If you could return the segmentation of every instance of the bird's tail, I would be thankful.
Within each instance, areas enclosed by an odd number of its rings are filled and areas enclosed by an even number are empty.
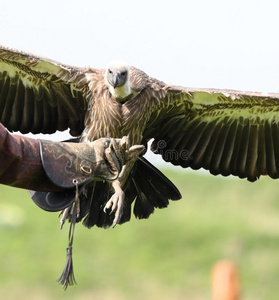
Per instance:
[[[148,218],[153,213],[155,208],[163,208],[168,206],[170,200],[178,200],[181,198],[181,194],[172,182],[161,172],[144,158],[140,157],[137,161],[124,189],[125,195],[125,202],[121,219],[120,224],[129,221],[131,216],[132,203],[135,201],[133,211],[134,215],[139,219]],[[78,220],[84,219],[83,224],[90,229],[93,225],[106,228],[111,226],[114,218],[114,214],[104,213],[103,209],[107,201],[109,200],[113,193],[108,182],[98,181],[100,182],[92,182],[83,187],[83,191],[80,195],[80,216]]]

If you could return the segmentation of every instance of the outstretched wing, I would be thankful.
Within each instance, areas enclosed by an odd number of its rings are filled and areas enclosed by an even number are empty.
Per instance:
[[[190,167],[194,169],[205,168],[215,175],[220,174],[224,176],[233,175],[253,181],[261,175],[268,175],[274,178],[279,178],[279,94],[272,94],[241,92],[228,90],[198,89],[174,87],[168,87],[167,93],[151,116],[150,120],[144,133],[145,138],[155,138],[151,149],[156,153],[161,154],[164,160],[183,167]]]
[[[75,136],[80,134],[84,127],[84,117],[87,106],[87,100],[86,98],[89,94],[85,69],[68,66],[43,58],[6,48],[0,46],[0,120],[10,131],[20,131],[23,133],[53,133],[58,130],[62,131],[70,128],[70,133]]]

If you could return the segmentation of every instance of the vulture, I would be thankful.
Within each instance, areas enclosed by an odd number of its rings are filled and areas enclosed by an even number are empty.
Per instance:
[[[112,64],[103,69],[74,67],[51,60],[5,47],[0,47],[0,122],[11,131],[49,134],[69,129],[70,134],[81,142],[89,142],[103,137],[116,138],[128,137],[131,145],[146,145],[152,139],[151,150],[173,165],[195,169],[204,168],[214,175],[233,175],[253,182],[263,175],[268,175],[272,178],[279,178],[279,94],[227,90],[190,88],[170,85],[149,76],[137,68],[123,64]],[[177,200],[182,197],[175,185],[141,155],[136,159],[128,162],[122,170],[118,179],[112,182],[100,181],[92,181],[83,186],[79,196],[80,202],[80,214],[77,219],[90,229],[94,225],[105,228],[130,221],[133,203],[133,213],[138,218],[148,218],[155,208],[167,207],[170,200]]]

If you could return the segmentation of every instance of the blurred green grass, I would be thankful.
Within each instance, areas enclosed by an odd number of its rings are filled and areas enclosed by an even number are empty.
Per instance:
[[[48,213],[37,208],[30,199],[26,191],[0,185],[0,291],[1,299],[80,299],[183,299],[200,300],[211,299],[210,274],[213,264],[220,259],[230,259],[238,265],[241,280],[243,299],[251,300],[278,299],[279,287],[279,193],[276,180],[261,178],[257,183],[250,183],[245,180],[210,176],[199,173],[168,170],[164,172],[179,188],[183,196],[182,200],[170,203],[167,209],[158,210],[147,220],[137,220],[133,217],[129,223],[107,230],[95,228],[89,230],[80,225],[76,226],[74,245],[74,269],[78,286],[70,287],[65,293],[55,280],[60,276],[65,263],[68,232],[68,224],[61,232],[57,213]]]

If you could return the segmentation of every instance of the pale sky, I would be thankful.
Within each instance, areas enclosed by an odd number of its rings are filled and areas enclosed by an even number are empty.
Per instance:
[[[219,0],[191,0],[129,1],[123,0],[101,1],[85,0],[47,0],[43,1],[33,0],[12,0],[1,3],[0,18],[0,44],[47,57],[67,64],[81,66],[104,67],[112,60],[122,60],[141,69],[151,76],[171,84],[194,87],[224,88],[253,91],[279,92],[279,6],[278,1],[236,0],[231,1]]]

